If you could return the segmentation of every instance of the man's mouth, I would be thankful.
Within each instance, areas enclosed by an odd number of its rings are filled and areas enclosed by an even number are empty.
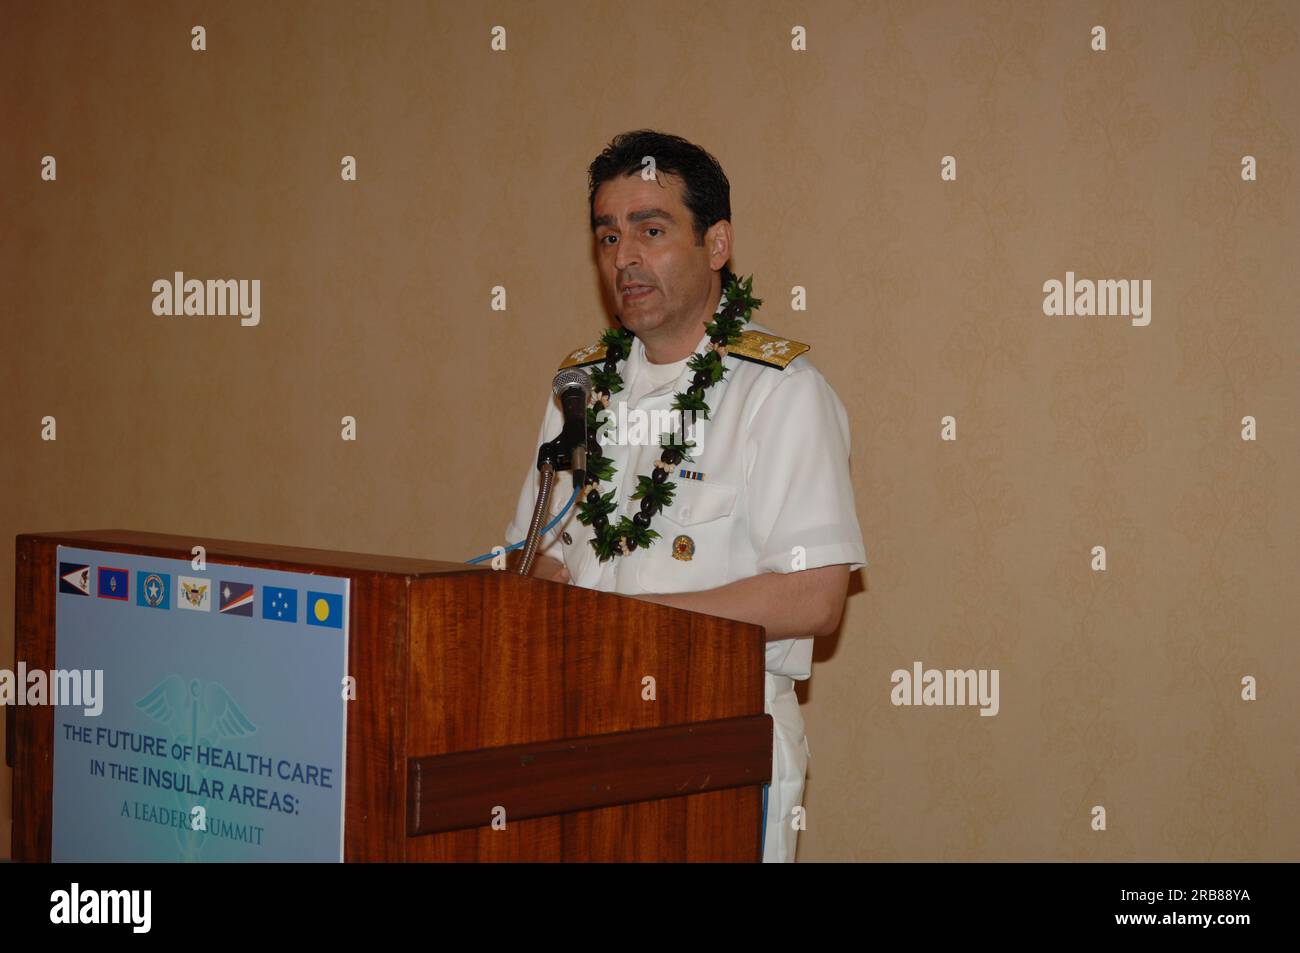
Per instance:
[[[649,294],[654,289],[650,286],[640,285],[626,285],[622,290],[622,296],[624,300],[628,300],[641,298]]]

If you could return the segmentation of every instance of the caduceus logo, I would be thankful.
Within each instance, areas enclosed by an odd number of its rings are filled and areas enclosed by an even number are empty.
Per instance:
[[[256,732],[257,728],[243,713],[223,686],[216,682],[208,682],[205,687],[198,678],[187,682],[179,675],[173,674],[166,677],[136,703],[136,707],[161,725],[168,732],[170,741],[191,746],[196,753],[200,746],[212,747],[227,739],[245,737]],[[193,830],[191,825],[175,830],[182,861],[197,861],[206,839],[206,830]],[[192,759],[185,766],[176,765],[177,774],[188,777],[188,791],[199,790],[200,780],[207,777],[209,770]],[[182,791],[172,790],[177,806],[188,819],[195,804],[186,802],[191,796]]]

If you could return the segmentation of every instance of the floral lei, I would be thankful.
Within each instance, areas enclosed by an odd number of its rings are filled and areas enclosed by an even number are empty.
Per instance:
[[[617,366],[628,356],[634,334],[625,328],[608,328],[600,340],[606,347],[604,367],[589,372],[593,390],[587,406],[587,433],[588,477],[583,489],[584,500],[577,503],[578,519],[596,530],[590,542],[602,563],[617,555],[628,555],[639,546],[648,549],[660,534],[648,526],[655,513],[672,505],[676,484],[666,480],[678,462],[692,459],[689,448],[695,445],[670,432],[659,441],[664,449],[651,475],[639,475],[636,490],[630,499],[641,499],[640,511],[630,518],[622,515],[617,524],[611,525],[607,516],[618,508],[613,499],[616,489],[600,494],[600,482],[611,479],[617,468],[603,453],[596,436],[601,409],[608,408],[611,396],[624,388]],[[695,413],[708,419],[709,409],[703,392],[724,378],[723,360],[729,347],[739,339],[742,329],[762,300],[751,297],[752,275],[742,281],[733,275],[723,292],[727,302],[705,327],[711,343],[706,351],[692,355],[687,366],[696,373],[686,392],[675,392],[672,410]]]

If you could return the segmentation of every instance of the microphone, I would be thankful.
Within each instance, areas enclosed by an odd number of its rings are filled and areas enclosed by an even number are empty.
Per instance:
[[[569,451],[575,488],[581,488],[586,480],[587,428],[586,408],[591,392],[591,380],[587,373],[577,368],[567,368],[557,373],[553,380],[553,389],[562,404],[564,424],[562,432],[558,440],[561,452]]]

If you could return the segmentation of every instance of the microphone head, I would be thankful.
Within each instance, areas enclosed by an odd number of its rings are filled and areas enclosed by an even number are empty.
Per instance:
[[[567,368],[558,372],[553,379],[553,391],[558,396],[562,396],[564,391],[574,387],[581,388],[585,400],[590,398],[592,388],[590,376],[585,372],[577,368]]]

